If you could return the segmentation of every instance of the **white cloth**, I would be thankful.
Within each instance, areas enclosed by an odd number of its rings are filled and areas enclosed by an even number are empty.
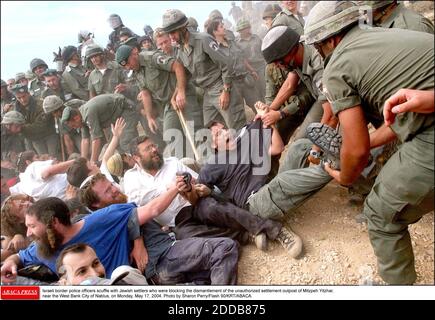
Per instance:
[[[164,159],[164,164],[154,177],[142,169],[136,164],[133,168],[127,171],[124,176],[124,184],[125,192],[128,197],[129,202],[134,202],[139,206],[143,206],[166,191],[168,186],[175,182],[177,171],[189,172],[197,180],[198,174],[184,165],[175,157],[173,157]],[[168,208],[155,219],[160,225],[174,227],[175,225],[175,217],[182,208],[191,205],[189,202],[180,195],[177,195]]]
[[[42,179],[42,172],[53,164],[53,160],[48,160],[46,161],[35,161],[30,164],[23,173],[19,174],[20,182],[14,186],[10,188],[11,193],[23,193],[32,197],[37,200],[49,197],[57,197],[65,201],[65,194],[68,183],[67,180],[67,176],[65,173],[53,175],[46,180]]]

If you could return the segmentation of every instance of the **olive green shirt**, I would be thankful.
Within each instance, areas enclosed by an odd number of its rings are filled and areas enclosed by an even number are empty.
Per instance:
[[[29,82],[29,91],[33,97],[39,98],[41,95],[45,87],[45,83],[36,77]]]
[[[378,25],[381,27],[386,28],[395,28],[411,30],[425,32],[432,34],[434,33],[434,26],[430,20],[419,14],[407,8],[403,4],[399,4],[393,11],[388,19]]]
[[[284,83],[290,71],[288,70],[284,70],[272,63],[266,66],[266,90],[265,101],[267,104],[271,104],[275,98],[280,89]],[[297,113],[301,107],[301,106],[305,106],[311,102],[312,100],[310,91],[306,88],[304,84],[300,81],[298,85],[298,88],[294,95],[290,96],[280,107],[280,109],[291,115]]]
[[[14,110],[20,112],[24,117],[26,121],[22,129],[22,133],[24,137],[30,140],[34,141],[42,139],[55,133],[55,127],[53,117],[44,113],[42,105],[42,100],[37,98],[31,97],[28,105],[26,106],[21,105],[17,100],[15,103]]]
[[[303,44],[304,50],[303,60],[303,64],[302,69],[298,68],[295,68],[295,71],[298,75],[300,79],[304,84],[309,91],[313,98],[319,101],[326,101],[326,97],[323,95],[322,90],[323,64],[323,59],[314,47],[309,45]]]
[[[42,99],[46,98],[47,96],[54,95],[58,96],[60,98],[65,102],[72,99],[72,93],[68,92],[64,89],[62,85],[61,85],[59,89],[59,90],[56,91],[48,87],[45,88],[42,93],[41,96]]]
[[[228,65],[228,56],[223,53],[219,48],[219,45],[213,37],[205,33],[197,33],[189,32],[189,40],[187,44],[180,47],[178,51],[178,58],[192,75],[193,80],[195,85],[203,88],[207,88],[214,84],[220,79],[226,84],[231,85],[231,71]]]
[[[83,123],[87,125],[82,128],[82,138],[89,138],[89,134],[92,140],[104,137],[103,129],[110,127],[111,123],[115,123],[116,119],[121,116],[122,113],[127,104],[125,97],[120,94],[101,94],[91,99],[79,108],[82,118]]]
[[[286,8],[283,8],[281,12],[279,12],[275,18],[274,18],[272,23],[272,27],[284,25],[289,27],[300,35],[304,35],[304,22],[303,17],[299,14],[295,15]]]
[[[67,91],[71,92],[75,96],[72,98],[77,98],[83,100],[89,100],[89,94],[87,89],[88,87],[88,79],[86,76],[86,69],[82,66],[73,67],[68,65],[65,69],[62,75],[62,79],[64,84]]]
[[[355,25],[344,37],[331,55],[327,57],[325,61],[326,65],[323,78],[324,92],[331,104],[335,115],[341,111],[361,105],[368,121],[372,122],[375,126],[380,126],[383,122],[383,110],[384,102],[401,88],[428,90],[434,90],[434,36],[427,33],[398,29],[373,28],[364,30]],[[434,124],[434,113],[428,115],[410,112],[397,116],[395,122],[391,127],[401,141],[405,142]]]
[[[115,87],[121,83],[125,83],[125,75],[123,69],[119,65],[112,61],[108,61],[106,69],[104,75],[100,70],[96,68],[90,73],[88,80],[88,88],[89,92],[95,95],[99,95],[105,93],[114,93]]]
[[[169,102],[175,90],[177,82],[176,76],[172,69],[175,58],[165,54],[161,51],[156,50],[152,51],[144,51],[140,52],[139,57],[140,70],[134,72],[133,74],[136,78],[140,89],[146,89],[151,93],[153,100],[156,100],[165,104]]]

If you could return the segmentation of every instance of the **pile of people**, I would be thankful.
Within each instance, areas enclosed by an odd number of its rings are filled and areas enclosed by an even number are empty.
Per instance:
[[[17,73],[15,86],[1,81],[2,205],[1,209],[2,259],[1,284],[131,284],[170,285],[182,283],[222,285],[237,284],[237,269],[240,247],[252,242],[261,250],[268,251],[268,241],[279,241],[290,257],[297,259],[304,255],[302,238],[283,223],[283,219],[333,180],[348,189],[350,200],[363,203],[363,210],[357,219],[367,224],[370,241],[377,258],[379,275],[387,284],[413,284],[416,280],[413,251],[408,226],[434,209],[434,28],[430,21],[395,1],[320,1],[302,15],[297,0],[266,4],[263,11],[264,35],[255,34],[246,11],[232,4],[231,14],[236,25],[233,31],[226,27],[223,15],[217,10],[212,11],[201,33],[195,19],[174,8],[162,13],[161,26],[153,28],[147,24],[141,37],[125,27],[118,14],[110,15],[109,21],[113,29],[106,49],[94,43],[92,33],[82,29],[79,34],[80,47],[66,46],[58,55],[60,70],[49,69],[43,60],[36,58],[30,62],[31,75]]]

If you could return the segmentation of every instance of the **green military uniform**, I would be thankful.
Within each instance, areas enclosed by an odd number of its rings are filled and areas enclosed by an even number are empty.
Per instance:
[[[392,28],[405,29],[430,33],[433,34],[434,30],[433,24],[426,18],[411,10],[406,8],[404,5],[399,3],[393,10],[387,20],[381,23],[376,23],[377,26],[385,28]],[[369,193],[373,186],[377,175],[385,162],[390,158],[393,153],[397,151],[398,143],[399,142],[395,141],[380,147],[382,150],[376,158],[376,164],[372,169],[367,177],[360,176],[357,182],[355,182],[349,189],[350,194],[359,194],[364,197]]]
[[[261,99],[259,100],[264,101],[266,81],[265,83],[265,70],[266,64],[262,54],[261,48],[262,41],[257,35],[253,34],[247,39],[243,39],[239,37],[236,41],[238,45],[241,49],[243,53],[245,58],[249,63],[255,70],[259,77],[259,80],[256,81],[256,90],[259,92]]]
[[[62,79],[66,90],[72,93],[74,98],[75,98],[87,101],[89,99],[88,84],[88,78],[86,75],[86,71],[84,67],[80,65],[81,66],[76,66],[68,65],[65,69],[62,75]]]
[[[232,81],[231,76],[231,71],[228,65],[230,58],[220,51],[217,43],[210,35],[203,33],[189,33],[189,41],[179,49],[178,58],[191,73],[194,84],[204,89],[204,100],[203,105],[204,123],[208,123],[212,120],[224,120],[229,128],[240,129],[245,125],[246,119],[242,97],[236,88],[230,91],[230,101],[228,109],[222,110],[219,106],[219,98],[223,90],[224,84],[231,85]]]
[[[20,134],[11,134],[2,123],[1,128],[1,160],[10,160],[10,156],[9,158],[10,153],[13,153],[18,154],[23,151],[25,151],[24,142],[24,137]]]
[[[172,71],[173,63],[177,60],[173,57],[169,56],[162,52],[154,50],[155,51],[144,51],[139,54],[139,62],[142,69],[134,74],[141,74],[137,76],[141,89],[147,90],[151,93],[153,100],[158,102],[158,104],[164,108],[163,133],[168,135],[165,140],[170,140],[173,134],[168,131],[170,129],[176,129],[184,134],[183,129],[176,111],[173,108],[170,102],[177,85],[176,74]],[[202,110],[197,101],[195,89],[189,80],[187,82],[186,89],[186,105],[183,113],[187,122],[193,121],[193,131],[191,131],[191,136],[194,137],[194,133],[203,127],[203,117]],[[185,156],[186,152],[181,150],[176,156],[181,158]]]
[[[239,46],[236,41],[231,40],[227,40],[228,46],[224,45],[223,43],[219,43],[219,48],[225,55],[229,57],[229,63],[232,71],[231,75],[233,86],[236,87],[248,106],[256,113],[254,106],[257,101],[263,101],[264,99],[261,95],[260,91],[256,89],[256,82],[253,76],[249,72],[244,63],[245,58],[242,50]]]
[[[279,108],[292,116],[278,121],[277,126],[279,132],[285,144],[287,144],[294,131],[301,125],[315,100],[309,91],[303,83],[300,83],[294,94],[286,100],[287,101]],[[271,104],[275,98],[279,90],[284,83],[290,71],[282,69],[273,64],[269,64],[266,68],[266,95],[265,100],[267,104]]]
[[[129,104],[124,96],[120,94],[101,94],[91,99],[79,108],[83,121],[87,126],[82,128],[82,138],[101,139],[105,137],[103,129],[110,128],[111,124],[114,124],[119,117],[123,117],[126,123],[126,126],[120,138],[120,149],[124,152],[128,152],[129,143],[138,135],[137,130],[138,115],[134,106],[129,105]]]
[[[282,25],[287,26],[289,27],[300,35],[304,35],[304,21],[303,17],[299,14],[295,15],[286,8],[283,8],[282,11],[277,14],[273,21],[272,26],[273,27]]]
[[[377,25],[384,28],[395,28],[411,30],[425,32],[432,34],[434,33],[434,26],[432,22],[428,19],[421,15],[407,8],[400,2],[394,9],[388,19]]]
[[[112,61],[108,61],[104,74],[99,70],[95,68],[90,74],[88,80],[88,91],[95,95],[99,95],[105,93],[114,93],[115,87],[121,83],[125,83],[125,75],[123,69],[120,68],[119,65]]]
[[[29,84],[29,90],[32,96],[33,96],[36,98],[42,97],[41,96],[41,95],[45,88],[45,82],[38,79],[40,78],[36,77],[30,81]]]
[[[1,116],[3,117],[5,110],[4,110],[7,105],[13,105],[13,104],[15,101],[15,97],[7,91],[6,92],[5,96],[2,96],[1,99]]]
[[[58,97],[64,101],[67,101],[72,99],[72,93],[68,93],[63,87],[62,84],[59,89],[60,90],[54,90],[48,87],[47,87],[42,91],[41,96],[42,99],[46,98],[47,96],[54,95],[58,96]]]
[[[417,222],[426,211],[414,207],[432,196],[431,206],[433,210],[434,166],[434,114],[405,113],[396,117],[396,121],[391,127],[402,144],[400,148],[389,160],[379,174],[371,191],[365,201],[363,214],[367,217],[370,240],[378,259],[379,272],[384,280],[392,284],[412,284],[416,278],[413,252],[407,224]],[[424,90],[434,90],[434,36],[426,33],[394,29],[376,29],[363,30],[356,26],[348,32],[335,49],[331,56],[326,58],[323,82],[326,89],[325,93],[335,113],[360,105],[363,109],[367,120],[380,125],[383,121],[382,115],[384,102],[401,88],[408,88]]]
[[[57,156],[59,152],[59,138],[55,131],[55,126],[53,118],[44,114],[42,106],[42,100],[31,97],[28,106],[21,105],[17,100],[15,103],[14,110],[20,112],[24,117],[26,122],[22,129],[22,133],[27,141],[28,147],[33,147],[38,154],[48,154]]]

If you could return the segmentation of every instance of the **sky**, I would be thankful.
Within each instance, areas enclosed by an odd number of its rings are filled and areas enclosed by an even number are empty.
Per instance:
[[[58,47],[63,47],[69,45],[77,46],[77,35],[80,30],[85,29],[94,33],[96,42],[104,48],[108,41],[108,36],[112,30],[107,20],[110,14],[115,13],[119,14],[125,26],[142,36],[145,23],[151,25],[154,29],[161,25],[162,15],[166,9],[180,9],[188,16],[196,18],[201,28],[211,10],[217,9],[232,22],[232,18],[228,18],[228,13],[231,8],[231,1],[1,1],[1,79],[6,80],[15,76],[16,72],[24,72],[28,70],[30,61],[34,58],[42,58],[50,68],[56,68],[53,53],[58,51]],[[241,1],[235,1],[237,5],[241,6]]]

